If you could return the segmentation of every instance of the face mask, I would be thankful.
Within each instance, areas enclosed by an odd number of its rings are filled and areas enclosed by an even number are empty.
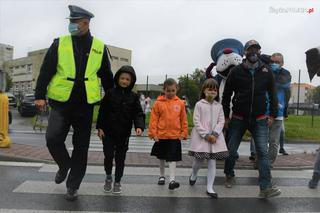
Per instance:
[[[258,54],[254,52],[252,53],[250,53],[246,54],[246,58],[249,62],[253,64],[257,62],[259,58]]]
[[[280,65],[276,63],[271,63],[273,64],[270,64],[271,69],[276,72],[277,71],[279,71],[281,67],[280,66]]]
[[[69,23],[68,29],[71,35],[76,35],[80,32],[79,25],[76,23]]]
[[[209,91],[211,92],[206,92],[205,94],[206,98],[209,102],[213,101],[216,97],[217,96],[217,92],[215,91]]]

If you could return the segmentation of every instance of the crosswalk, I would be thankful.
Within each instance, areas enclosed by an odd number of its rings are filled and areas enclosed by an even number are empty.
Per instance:
[[[103,192],[103,185],[105,176],[103,166],[88,166],[86,174],[79,190],[79,200],[85,202],[94,198],[115,199],[119,200],[135,199],[133,203],[147,199],[166,199],[170,198],[175,199],[209,199],[206,193],[206,168],[199,171],[197,182],[194,186],[189,186],[188,179],[191,172],[191,168],[177,168],[176,174],[177,174],[176,180],[180,182],[181,187],[173,191],[168,190],[168,183],[162,187],[157,184],[159,173],[159,168],[153,167],[126,167],[122,183],[122,192],[121,196]],[[27,163],[5,162],[0,162],[0,170],[4,167],[12,167],[24,169],[31,168],[32,172],[12,187],[11,191],[2,195],[6,195],[11,193],[13,197],[32,199],[37,197],[51,199],[55,195],[57,202],[62,202],[66,191],[65,184],[57,185],[52,181],[58,168],[56,165],[39,163]],[[312,170],[273,170],[272,175],[283,193],[277,198],[272,199],[274,200],[285,199],[289,200],[296,199],[319,199],[315,202],[320,202],[320,189],[311,190],[307,186],[308,181],[312,175]],[[236,170],[237,183],[232,189],[224,188],[224,175],[222,170],[218,168],[214,188],[219,195],[219,199],[254,199],[258,198],[259,189],[257,185],[258,172],[255,170]],[[37,213],[58,212],[69,212],[61,208],[56,211],[45,210],[43,207],[36,206],[31,210],[22,210],[21,205],[18,209],[0,207],[0,213],[4,212],[9,213],[14,212],[18,213],[33,212]],[[96,212],[95,209],[87,209],[84,205],[85,212]],[[169,174],[168,167],[165,174]],[[166,180],[170,179],[167,175]]]
[[[125,170],[125,176],[132,177],[137,181],[133,183],[129,183],[123,182],[123,196],[154,197],[208,197],[204,192],[205,188],[205,183],[206,169],[200,170],[199,175],[201,182],[194,187],[188,185],[188,178],[192,169],[186,168],[178,168],[176,172],[178,177],[177,178],[181,183],[181,187],[173,193],[162,186],[156,184],[159,172],[159,168],[141,167],[127,167]],[[65,194],[65,187],[63,184],[59,185],[54,184],[51,180],[26,180],[12,191],[18,193],[29,193],[52,194]],[[256,183],[249,183],[246,185],[235,185],[234,188],[230,189],[225,188],[222,183],[215,185],[215,189],[222,198],[237,198],[235,197],[250,198],[257,197],[259,190]],[[102,166],[88,166],[86,175],[93,175],[101,177],[101,182],[83,182],[79,191],[80,195],[112,196],[113,195],[104,193],[102,189],[104,177],[104,171]],[[304,186],[294,184],[291,186],[286,186],[282,188],[282,193],[280,197],[320,197],[319,190],[310,190],[305,184]],[[309,179],[312,174],[311,170],[298,171],[282,170],[275,170],[273,173],[273,179],[287,179],[290,183],[290,179]],[[258,174],[256,170],[239,170],[237,173],[237,178],[243,179],[250,178],[256,178]],[[42,164],[38,171],[40,173],[50,173],[53,178],[58,168],[56,165]],[[217,179],[223,179],[224,175],[222,170],[218,169],[216,174]],[[146,176],[148,180],[142,178]],[[168,174],[168,170],[165,172]]]
[[[130,137],[129,144],[129,148],[128,152],[141,153],[150,153],[154,142],[147,137],[137,137],[133,136],[135,137]],[[103,152],[103,145],[101,141],[96,137],[92,137],[90,142],[89,151],[96,152]],[[189,148],[189,140],[185,141],[182,141],[181,145],[182,147],[182,153],[184,154],[188,152]],[[68,150],[72,151],[73,149],[73,147],[69,147]]]

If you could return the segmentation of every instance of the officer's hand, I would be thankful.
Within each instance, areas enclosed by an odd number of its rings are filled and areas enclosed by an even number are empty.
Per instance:
[[[136,134],[137,136],[141,136],[142,132],[143,131],[139,128],[136,129]]]
[[[46,110],[46,106],[47,104],[46,100],[40,99],[39,100],[35,100],[34,102],[37,107],[41,110],[45,111]]]
[[[101,141],[105,136],[105,134],[103,130],[102,129],[98,129],[98,136],[100,139]]]
[[[159,142],[159,139],[156,137],[152,138],[156,141],[154,142]]]

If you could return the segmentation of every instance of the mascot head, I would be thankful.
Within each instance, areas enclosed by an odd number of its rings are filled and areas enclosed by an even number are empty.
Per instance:
[[[243,44],[239,41],[235,39],[224,39],[219,41],[214,44],[211,50],[211,55],[213,62],[207,69],[206,72],[207,79],[212,77],[211,70],[212,70],[214,66],[216,66],[216,70],[218,74],[225,78],[226,78],[231,68],[238,65],[242,62],[243,58],[244,49]]]

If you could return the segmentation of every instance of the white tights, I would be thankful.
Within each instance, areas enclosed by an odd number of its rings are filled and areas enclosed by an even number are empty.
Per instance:
[[[176,162],[169,162],[170,178],[170,182],[174,180],[175,180],[176,168]],[[165,160],[160,160],[160,176],[165,176]]]
[[[216,172],[216,160],[214,160],[210,159],[209,161],[208,159],[208,165],[207,182],[207,191],[210,193],[214,193],[213,186],[215,178]],[[198,172],[201,167],[201,166],[204,161],[203,159],[198,159],[194,158],[192,169],[191,180],[195,180],[197,177]]]

